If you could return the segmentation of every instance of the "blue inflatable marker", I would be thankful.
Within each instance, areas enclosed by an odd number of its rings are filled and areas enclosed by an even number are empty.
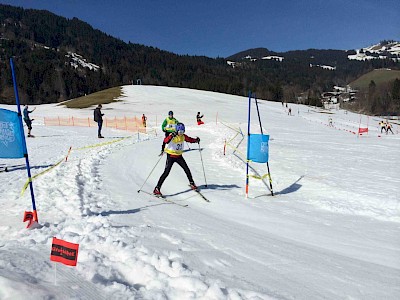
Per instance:
[[[269,135],[257,134],[250,134],[249,137],[249,152],[248,159],[254,162],[260,163],[264,163],[268,162],[269,154],[268,144],[269,140]]]
[[[17,112],[12,111],[4,109],[0,109],[0,158],[23,158],[26,152],[26,147],[25,142],[23,138],[24,133],[21,130],[19,118]]]

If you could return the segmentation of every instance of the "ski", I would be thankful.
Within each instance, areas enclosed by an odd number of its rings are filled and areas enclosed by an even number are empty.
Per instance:
[[[207,202],[210,202],[210,200],[208,199],[201,193],[199,189],[191,189],[194,191],[204,200]],[[190,185],[189,186],[190,188]]]
[[[178,203],[174,201],[169,199],[165,196],[164,195],[162,196],[158,196],[154,194],[143,190],[139,190],[138,192],[142,192],[146,194],[150,195],[156,198],[161,199],[166,202],[177,205],[183,207],[188,207],[188,204],[184,204]]]
[[[200,195],[202,199],[206,201],[206,202],[210,202],[210,200],[205,197],[199,190],[193,190],[199,194],[197,195]]]

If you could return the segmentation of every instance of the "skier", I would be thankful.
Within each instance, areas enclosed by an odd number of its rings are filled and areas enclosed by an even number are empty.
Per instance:
[[[384,129],[387,133],[386,124],[383,120],[379,123],[379,124],[381,128],[381,134]]]
[[[146,127],[147,123],[146,124],[147,118],[144,113],[142,116],[142,123],[143,127]]]
[[[165,138],[169,136],[170,134],[171,133],[176,132],[176,126],[179,122],[178,120],[173,117],[173,111],[169,111],[168,116],[163,122],[162,125],[162,131],[165,132]],[[161,151],[160,156],[164,153],[165,145],[164,138]]]
[[[289,108],[288,111],[288,115],[292,116],[291,115],[291,108]]]
[[[198,126],[199,125],[205,124],[204,123],[201,119],[204,115],[201,115],[200,117],[200,112],[198,112],[196,118]]]
[[[25,105],[23,112],[23,119],[27,126],[28,130],[28,137],[34,137],[31,133],[32,127],[32,123],[33,119],[30,119],[29,114],[33,112],[36,108],[36,106],[33,110],[29,111],[28,109],[28,105]]]
[[[104,115],[101,111],[102,106],[100,103],[94,111],[94,121],[97,122],[98,126],[98,138],[105,138],[101,135],[102,123],[103,125],[103,120],[102,116]]]
[[[164,152],[167,152],[167,157],[165,170],[159,179],[157,184],[154,189],[153,194],[157,196],[162,196],[160,190],[163,183],[169,174],[174,163],[178,163],[183,169],[189,181],[189,185],[193,190],[197,190],[198,188],[195,184],[192,175],[188,166],[182,155],[184,146],[184,142],[195,143],[200,143],[200,137],[194,138],[190,137],[185,134],[185,127],[183,123],[178,123],[176,126],[176,131],[169,134],[163,141],[167,144]]]
[[[391,128],[391,125],[388,120],[386,123],[386,133],[387,135],[389,131],[393,134],[394,134]]]
[[[329,126],[332,127],[333,127],[333,121],[331,117],[329,119]]]

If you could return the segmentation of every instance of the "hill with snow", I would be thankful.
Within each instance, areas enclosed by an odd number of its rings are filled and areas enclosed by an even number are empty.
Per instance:
[[[347,55],[350,60],[357,60],[361,61],[377,59],[390,59],[399,63],[400,59],[400,42],[391,41],[389,42],[379,43],[371,46],[355,50],[356,54]]]
[[[111,128],[103,129],[104,140],[97,139],[97,129],[92,127],[44,126],[43,117],[79,117],[92,118],[94,108],[74,110],[52,104],[41,105],[32,113],[34,138],[26,140],[33,175],[43,174],[33,179],[40,227],[28,231],[22,221],[24,211],[32,209],[29,191],[20,195],[27,178],[23,160],[0,159],[0,299],[319,299],[400,299],[400,189],[398,152],[400,141],[398,121],[392,121],[394,134],[381,134],[377,118],[354,114],[341,110],[327,111],[300,105],[291,105],[287,108],[276,102],[260,101],[259,106],[263,132],[270,135],[269,160],[274,197],[269,189],[268,177],[261,180],[250,177],[249,198],[245,198],[247,116],[248,98],[196,90],[150,86],[124,86],[121,101],[103,106],[103,112],[108,118],[148,115],[148,133],[132,133]],[[186,135],[202,138],[200,144],[188,144],[184,156],[196,182],[210,202],[206,202],[195,192],[189,189],[187,179],[181,168],[176,163],[161,189],[168,199],[185,207],[159,199],[137,190],[151,192],[164,169],[165,156],[159,157],[163,135],[159,126],[169,110],[173,110],[177,119],[186,124]],[[73,268],[49,261],[52,237],[79,244],[78,264]],[[267,173],[266,164],[250,163],[250,175],[262,177]],[[259,121],[253,104],[250,129],[252,133],[260,133]],[[204,113],[204,125],[198,126],[195,119],[197,111]],[[370,128],[368,134],[357,137],[358,126]],[[14,106],[0,105],[0,107],[15,110]],[[333,126],[328,126],[329,117],[333,120]],[[228,144],[224,156],[224,141]],[[67,162],[65,157],[72,146]],[[7,166],[9,172],[1,172]]]

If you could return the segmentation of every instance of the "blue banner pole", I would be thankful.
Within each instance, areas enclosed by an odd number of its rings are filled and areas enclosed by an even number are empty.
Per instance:
[[[251,91],[249,91],[249,97],[248,116],[248,131],[247,135],[248,135],[247,145],[247,149],[246,168],[246,198],[248,198],[249,182],[249,175],[248,177],[249,169],[249,160],[250,142],[250,123],[251,105]]]
[[[28,156],[28,152],[27,150],[25,137],[23,128],[22,117],[20,106],[19,96],[18,91],[13,61],[11,57],[10,59],[10,63],[12,74],[13,83],[14,87],[14,91],[15,95],[17,108],[20,127],[21,136],[23,143],[24,151],[24,155],[26,162],[26,166],[28,175],[30,190],[32,202],[33,214],[33,221],[34,221],[38,222],[38,218],[36,209],[34,193],[33,188],[32,179],[30,170],[30,166]]]
[[[272,185],[272,180],[269,167],[268,161],[266,162],[267,166],[269,182],[270,187],[271,195],[274,196]],[[263,131],[261,121],[259,110],[258,103],[256,98],[255,96],[255,100],[258,116],[260,126],[261,134],[263,134]]]

